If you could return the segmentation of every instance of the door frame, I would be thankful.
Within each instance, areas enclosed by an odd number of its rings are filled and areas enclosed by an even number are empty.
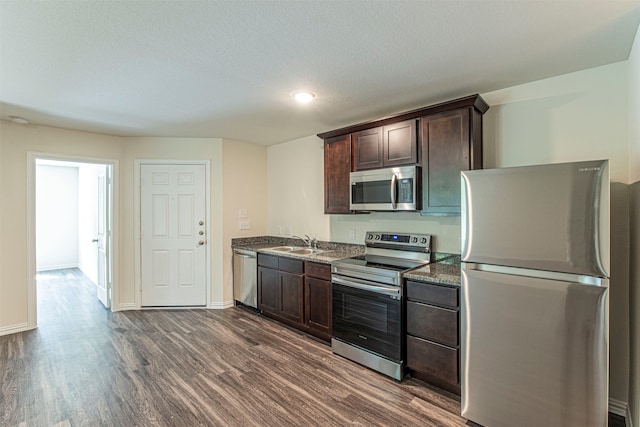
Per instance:
[[[142,283],[141,248],[141,167],[144,165],[203,165],[205,169],[205,220],[207,225],[206,229],[205,262],[205,277],[206,303],[204,308],[208,309],[212,308],[211,301],[211,240],[213,225],[211,220],[210,195],[211,191],[210,180],[210,160],[182,160],[160,159],[134,159],[134,219],[134,299],[135,309],[140,310],[151,310],[160,308],[146,307],[142,307],[141,303]],[[174,307],[160,307],[163,309],[174,309]],[[175,309],[185,309],[184,305],[176,308]]]
[[[119,311],[120,307],[113,302],[119,301],[119,265],[118,261],[119,255],[119,218],[116,214],[119,210],[119,160],[108,158],[87,157],[44,152],[36,152],[28,151],[27,156],[27,226],[26,234],[27,243],[27,321],[30,328],[37,328],[37,288],[36,275],[37,271],[36,260],[36,160],[45,160],[92,164],[102,164],[112,167],[112,186],[110,212],[112,224],[111,270],[111,311]]]

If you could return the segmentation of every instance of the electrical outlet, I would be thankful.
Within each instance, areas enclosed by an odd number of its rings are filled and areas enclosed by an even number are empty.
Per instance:
[[[239,218],[247,218],[248,216],[248,212],[246,208],[241,208],[239,211]]]
[[[239,229],[243,230],[247,230],[251,229],[250,222],[249,220],[239,221]]]
[[[280,224],[278,227],[278,235],[282,235],[282,227]]]
[[[290,225],[286,225],[288,226],[285,226],[284,230],[284,234],[287,235],[291,235],[292,233],[292,227]]]
[[[356,239],[356,232],[354,228],[350,228],[349,231],[349,239],[353,241]]]

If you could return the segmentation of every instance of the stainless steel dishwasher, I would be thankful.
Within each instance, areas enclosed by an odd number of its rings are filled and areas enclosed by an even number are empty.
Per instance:
[[[255,251],[240,249],[234,249],[233,260],[233,276],[234,300],[238,303],[258,309],[257,308],[257,256]]]

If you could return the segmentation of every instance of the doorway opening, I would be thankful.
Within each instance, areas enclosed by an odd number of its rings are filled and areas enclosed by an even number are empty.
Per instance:
[[[29,239],[30,269],[33,273],[29,299],[29,322],[36,327],[40,303],[65,306],[65,292],[81,293],[92,296],[92,301],[98,301],[107,309],[112,309],[115,298],[114,273],[115,234],[114,229],[114,181],[117,165],[115,161],[91,159],[67,158],[29,153],[29,192]],[[60,311],[60,307],[46,307],[45,312]],[[50,286],[60,286],[66,288],[56,292]],[[64,312],[73,307],[64,307]]]

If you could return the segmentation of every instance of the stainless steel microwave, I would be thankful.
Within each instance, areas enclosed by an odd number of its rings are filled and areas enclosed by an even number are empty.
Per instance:
[[[421,168],[417,166],[409,166],[350,172],[350,209],[357,211],[415,211],[421,209],[421,189],[420,182]]]

